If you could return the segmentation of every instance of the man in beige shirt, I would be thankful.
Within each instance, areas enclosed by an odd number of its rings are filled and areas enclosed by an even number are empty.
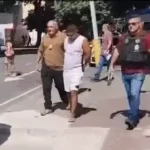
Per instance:
[[[51,93],[52,83],[54,79],[55,87],[57,88],[61,98],[64,103],[68,105],[68,99],[67,94],[64,89],[63,74],[64,53],[64,40],[66,36],[62,33],[60,32],[58,27],[58,23],[54,21],[49,21],[47,24],[47,32],[48,32],[43,38],[40,45],[38,52],[38,58],[37,63],[39,64],[42,59],[41,79],[42,77],[43,93],[45,102],[44,104],[45,108],[43,112],[40,114],[43,116],[53,112],[52,105],[51,97]]]

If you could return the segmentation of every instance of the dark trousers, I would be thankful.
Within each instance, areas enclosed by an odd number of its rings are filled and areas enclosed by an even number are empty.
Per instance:
[[[63,102],[67,104],[68,103],[68,99],[66,91],[65,93],[63,78],[63,71],[58,71],[54,70],[46,65],[44,62],[42,65],[41,75],[43,88],[43,93],[45,102],[44,105],[46,109],[47,107],[47,109],[52,107],[51,94],[53,80],[54,80],[55,86],[57,89],[59,93],[60,97]]]

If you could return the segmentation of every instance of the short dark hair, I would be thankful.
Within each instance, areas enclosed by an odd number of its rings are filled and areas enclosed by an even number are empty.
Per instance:
[[[128,16],[128,20],[135,18],[140,18],[142,20],[141,16],[138,14],[132,14]]]
[[[68,24],[66,29],[68,33],[69,32],[76,32],[74,31],[78,30],[78,26],[74,23],[69,23],[71,24]]]

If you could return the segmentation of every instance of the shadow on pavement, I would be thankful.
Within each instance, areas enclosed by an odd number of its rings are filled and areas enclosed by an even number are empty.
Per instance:
[[[142,90],[141,93],[149,93],[150,91],[148,91]]]
[[[78,103],[77,115],[75,116],[78,118],[82,116],[83,115],[85,115],[92,111],[96,111],[97,109],[96,108],[84,107],[83,106],[81,103]]]
[[[78,94],[80,94],[87,91],[90,92],[91,90],[91,88],[80,88],[78,92]]]
[[[53,111],[58,110],[56,109],[66,110],[67,105],[62,102],[57,102],[55,103],[54,103],[53,107]]]
[[[11,126],[10,125],[2,124],[0,122],[0,145],[4,144],[8,139],[10,137],[11,133],[10,128],[11,130]]]
[[[92,111],[96,111],[97,109],[94,108],[84,107],[83,106],[81,103],[78,103],[77,116],[77,118],[83,115],[85,115]],[[66,105],[62,102],[57,102],[59,103],[54,103],[53,109],[54,111],[58,109],[65,110],[66,110],[66,106],[68,105]]]
[[[79,117],[88,113],[92,111],[96,111],[97,109],[94,108],[84,107],[83,106],[81,103],[78,103],[77,117]],[[53,108],[54,111],[58,109],[65,110],[66,110],[66,106],[68,106],[62,102],[56,102],[58,103],[54,103]],[[87,91],[89,92],[92,90],[89,88],[80,88],[78,92],[78,94],[80,94]]]
[[[119,110],[121,111],[117,111],[113,113],[110,115],[110,119],[112,119],[118,115],[118,114],[122,114],[123,116],[128,117],[129,115],[129,110]],[[139,117],[141,119],[145,117],[147,113],[148,114],[150,118],[150,111],[144,110],[140,110]]]
[[[100,79],[96,80],[93,78],[90,80],[93,82],[98,82],[107,81],[108,78],[106,77],[108,76],[104,77]]]

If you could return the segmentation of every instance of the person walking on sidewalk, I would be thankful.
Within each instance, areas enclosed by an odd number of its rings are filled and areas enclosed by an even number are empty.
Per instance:
[[[95,76],[96,77],[92,78],[92,81],[96,81],[95,82],[99,81],[100,76],[104,65],[106,64],[108,69],[109,67],[109,66],[111,58],[111,52],[113,44],[113,35],[109,28],[110,28],[108,24],[104,24],[102,28],[103,33],[102,48],[102,53],[100,59],[99,65],[97,69],[97,73],[96,71]]]
[[[66,92],[68,92],[68,96],[70,100],[71,108],[71,115],[69,121],[69,122],[73,122],[75,121],[77,105],[78,103],[78,94],[79,86],[81,83],[83,75],[84,69],[86,67],[90,60],[91,52],[89,45],[89,44],[86,38],[78,33],[78,29],[76,25],[74,24],[69,24],[67,27],[66,31],[67,37],[65,40],[64,45],[65,50],[64,67],[64,71],[63,75],[64,79],[64,83]]]
[[[54,80],[55,86],[57,88],[60,95],[61,99],[64,103],[68,105],[68,99],[66,91],[65,93],[63,78],[63,73],[64,53],[64,40],[66,36],[62,33],[60,32],[58,27],[58,23],[54,21],[49,21],[47,24],[47,33],[43,38],[40,45],[38,52],[38,58],[37,63],[39,64],[42,59],[41,79],[42,77],[43,93],[45,102],[44,104],[45,108],[41,115],[46,115],[52,112],[53,112],[52,105],[51,96],[51,92],[53,80]],[[38,66],[37,64],[37,68],[38,70]]]
[[[125,122],[126,125],[127,123],[128,129],[132,129],[136,127],[139,122],[140,117],[139,115],[140,95],[141,89],[147,73],[149,73],[150,55],[150,34],[143,30],[144,23],[140,17],[141,16],[135,15],[131,17],[130,16],[128,23],[128,28],[129,32],[125,34],[121,37],[119,42],[114,51],[109,70],[108,75],[109,76],[112,74],[114,65],[117,59],[120,61],[121,65],[121,69],[123,82],[125,87],[130,107],[128,119]]]

